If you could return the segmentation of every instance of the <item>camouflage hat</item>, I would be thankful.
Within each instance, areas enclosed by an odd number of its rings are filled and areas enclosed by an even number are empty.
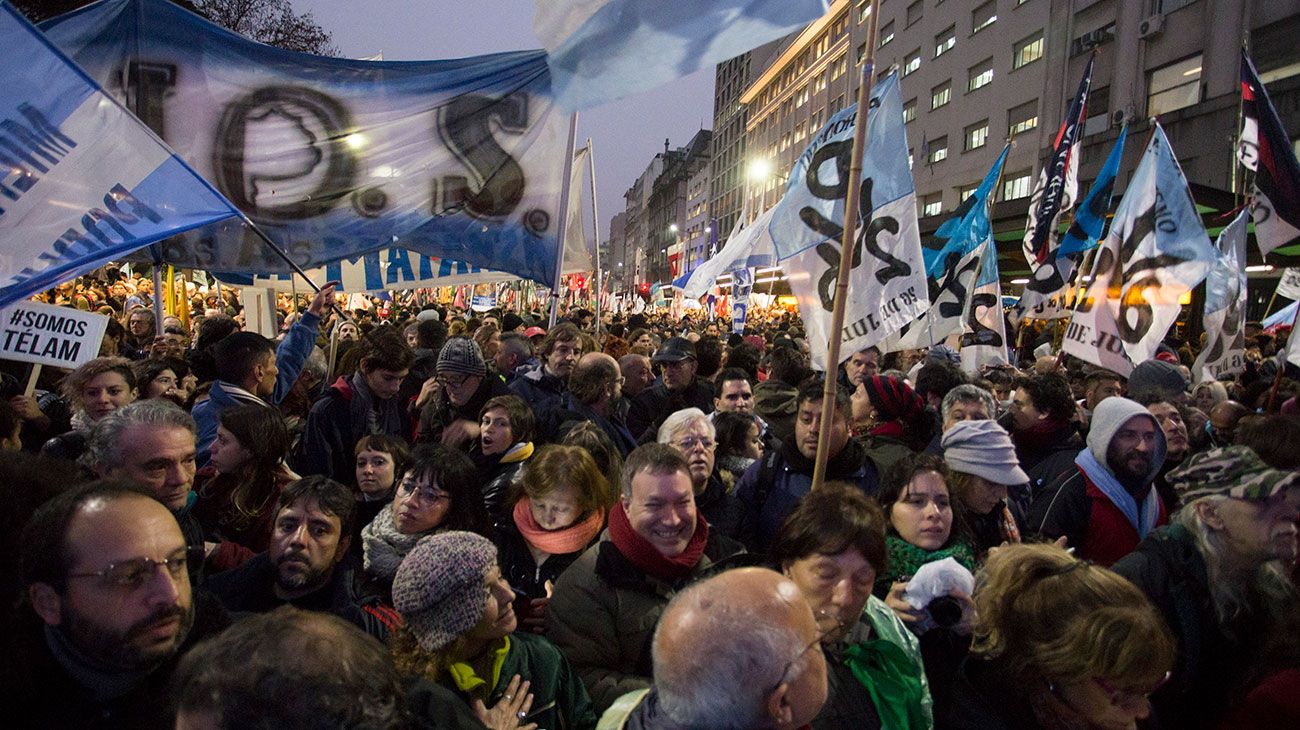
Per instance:
[[[1243,446],[1229,446],[1213,449],[1190,457],[1186,463],[1168,474],[1168,482],[1179,494],[1184,505],[1206,496],[1225,496],[1239,499],[1254,500],[1267,499],[1290,486],[1300,486],[1300,473],[1282,471],[1271,468],[1250,448]]]

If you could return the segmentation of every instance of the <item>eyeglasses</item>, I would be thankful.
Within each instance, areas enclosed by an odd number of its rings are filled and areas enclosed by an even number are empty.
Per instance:
[[[1112,703],[1118,706],[1128,706],[1140,701],[1146,701],[1152,695],[1168,683],[1171,677],[1171,672],[1166,672],[1162,678],[1152,687],[1148,690],[1143,691],[1121,690],[1114,687],[1102,677],[1093,677],[1092,681],[1105,692]]]
[[[439,490],[431,488],[420,488],[415,480],[408,479],[402,481],[399,486],[400,490],[405,494],[410,495],[414,493],[416,497],[425,502],[434,503],[444,499],[450,500],[451,496],[449,493]]]
[[[815,613],[815,618],[819,627],[825,625],[829,625],[829,627],[818,631],[814,639],[789,661],[785,665],[777,683],[769,691],[768,695],[786,681],[791,670],[803,657],[809,651],[815,647],[819,647],[827,637],[840,631],[845,627],[844,623],[826,609],[823,609]]]
[[[439,374],[434,377],[440,385],[458,388],[466,384],[474,376],[467,374],[463,375],[458,378],[454,378]]]
[[[188,565],[201,565],[206,555],[203,546],[193,546],[180,549],[160,562],[149,558],[137,558],[111,564],[100,571],[68,574],[66,578],[99,578],[116,587],[136,589],[146,584],[160,566],[166,568],[169,575],[174,579],[178,579],[185,573]]]
[[[716,445],[715,441],[706,437],[693,437],[674,442],[675,446],[684,452],[690,451],[698,447],[708,451],[712,450]]]

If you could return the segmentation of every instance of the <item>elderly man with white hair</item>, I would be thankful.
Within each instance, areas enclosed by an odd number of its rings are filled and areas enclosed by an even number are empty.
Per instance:
[[[700,408],[687,408],[675,412],[668,416],[657,432],[657,442],[671,446],[680,451],[687,460],[692,480],[697,509],[710,523],[717,524],[726,513],[732,477],[716,468],[716,429],[710,418]]]

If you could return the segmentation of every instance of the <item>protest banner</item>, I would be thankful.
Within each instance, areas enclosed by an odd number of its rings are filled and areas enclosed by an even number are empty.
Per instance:
[[[1206,297],[1203,321],[1207,342],[1192,367],[1193,377],[1196,383],[1217,380],[1225,375],[1242,373],[1245,366],[1245,318],[1247,309],[1246,236],[1249,211],[1243,210],[1220,234],[1216,246],[1218,253],[1217,264],[1210,269],[1206,282]]]
[[[41,367],[47,365],[60,368],[73,369],[98,356],[101,342],[105,333],[109,318],[101,314],[86,312],[71,308],[28,301],[17,303],[0,310],[0,359],[34,363],[26,390],[27,396],[32,393]]]

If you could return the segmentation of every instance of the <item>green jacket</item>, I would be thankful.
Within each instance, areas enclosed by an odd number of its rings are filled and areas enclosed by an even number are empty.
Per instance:
[[[500,701],[512,677],[517,674],[530,682],[529,691],[534,697],[526,722],[548,730],[591,730],[596,727],[597,718],[585,687],[558,649],[546,639],[532,634],[518,632],[510,635],[510,649],[501,667],[497,684],[488,695],[485,705],[491,707]],[[444,678],[442,683],[471,705],[473,698],[460,691],[451,678]]]

